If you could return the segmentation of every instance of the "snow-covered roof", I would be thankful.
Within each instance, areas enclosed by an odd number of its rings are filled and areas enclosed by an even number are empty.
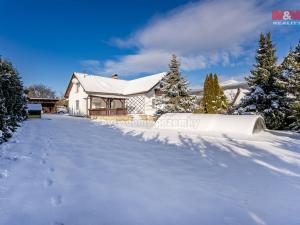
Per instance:
[[[138,93],[142,93],[147,92],[153,88],[162,78],[166,73],[160,73],[132,80],[125,80],[117,79],[101,76],[95,75],[91,75],[80,73],[74,72],[73,76],[78,79],[78,80],[86,92],[97,93],[115,94],[120,95],[130,95]]]
[[[232,80],[227,80],[223,82],[220,83],[221,86],[226,86],[235,85],[240,83],[242,83],[236,80],[230,79]]]
[[[164,72],[165,73],[161,73],[148,76],[128,81],[128,84],[125,89],[123,94],[126,95],[128,95],[136,93],[146,92],[150,90],[161,80],[166,73]]]
[[[231,80],[233,79],[229,80],[228,80],[220,83],[220,86],[222,86],[224,90],[226,89],[239,88],[237,87],[244,88],[248,88],[248,86],[247,82],[243,81]]]
[[[40,111],[42,110],[42,105],[40,104],[27,104],[27,110]]]
[[[247,82],[243,81],[232,80],[228,80],[221,83],[220,82],[220,86],[222,86],[224,90],[228,90],[240,88],[245,89],[249,89]],[[192,88],[191,93],[195,95],[198,95],[202,93],[203,91],[203,87],[195,87],[197,88]]]
[[[93,94],[89,96],[96,97],[110,98],[121,99],[127,99],[127,97],[122,95],[116,95],[102,94]]]

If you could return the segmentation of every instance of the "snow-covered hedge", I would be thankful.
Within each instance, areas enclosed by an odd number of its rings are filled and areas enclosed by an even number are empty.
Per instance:
[[[265,124],[263,119],[261,116],[251,115],[231,115],[209,114],[203,114],[181,113],[168,113],[161,116],[156,122],[153,128],[165,129],[169,129],[181,131],[195,131],[213,133],[221,133],[225,134],[230,133],[235,133],[247,135],[251,135],[255,133],[259,132],[265,129]]]

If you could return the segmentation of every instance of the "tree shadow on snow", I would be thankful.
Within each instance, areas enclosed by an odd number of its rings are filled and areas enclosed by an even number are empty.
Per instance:
[[[243,163],[240,167],[236,167],[238,170],[244,167],[248,163],[252,164],[248,166],[256,165],[255,169],[260,168],[269,172],[276,176],[299,177],[300,179],[300,152],[295,151],[299,146],[293,142],[298,135],[288,133],[280,134],[276,132],[271,132],[272,135],[277,136],[286,137],[275,141],[267,141],[267,146],[264,141],[258,141],[262,143],[261,145],[255,141],[246,141],[235,139],[225,134],[222,135],[222,139],[216,138],[214,142],[212,138],[208,139],[200,136],[194,139],[178,134],[179,143],[175,144],[170,141],[170,137],[161,137],[159,133],[145,139],[145,132],[140,132],[138,133],[134,131],[125,132],[115,127],[114,129],[122,135],[127,137],[132,137],[135,141],[144,142],[155,144],[173,146],[168,149],[177,150],[187,150],[199,153],[201,159],[216,166],[223,168],[233,167],[232,160],[234,160],[236,164]]]

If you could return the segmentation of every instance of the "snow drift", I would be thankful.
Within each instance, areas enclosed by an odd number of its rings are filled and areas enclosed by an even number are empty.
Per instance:
[[[168,129],[174,129],[179,131],[183,130],[204,132],[217,133],[233,133],[249,135],[259,132],[266,129],[264,121],[261,116],[253,115],[230,115],[208,114],[203,114],[181,113],[168,113],[161,116],[156,122],[153,128]]]

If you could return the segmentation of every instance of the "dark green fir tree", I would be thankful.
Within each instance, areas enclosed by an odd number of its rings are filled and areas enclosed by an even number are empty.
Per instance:
[[[300,132],[300,40],[297,46],[296,46],[294,50],[290,50],[290,51],[283,61],[281,65],[283,76],[286,78],[288,83],[287,88],[287,99],[289,107],[289,112],[287,120],[288,122],[288,128],[295,131]]]
[[[288,111],[288,107],[286,101],[286,86],[287,84],[279,68],[276,63],[277,62],[276,51],[271,39],[271,33],[267,33],[266,35],[260,34],[259,45],[256,55],[256,63],[251,71],[251,75],[246,79],[250,88],[250,90],[242,100],[242,101],[238,108],[238,112],[241,114],[256,114],[261,115],[264,117],[266,124],[269,129],[284,129],[286,126],[286,115]]]
[[[181,75],[180,68],[180,64],[177,59],[176,55],[172,55],[171,61],[169,65],[169,70],[166,75],[162,79],[160,84],[161,92],[162,93],[161,97],[157,99],[156,106],[157,107],[156,118],[165,113],[176,113],[191,112],[195,105],[195,99],[189,94],[190,92],[188,85],[188,81]]]
[[[9,61],[0,58],[0,85],[1,89],[0,98],[0,102],[1,132],[4,141],[11,136],[11,133],[15,131],[21,121],[23,121],[26,117],[26,99],[21,79],[18,73]]]

